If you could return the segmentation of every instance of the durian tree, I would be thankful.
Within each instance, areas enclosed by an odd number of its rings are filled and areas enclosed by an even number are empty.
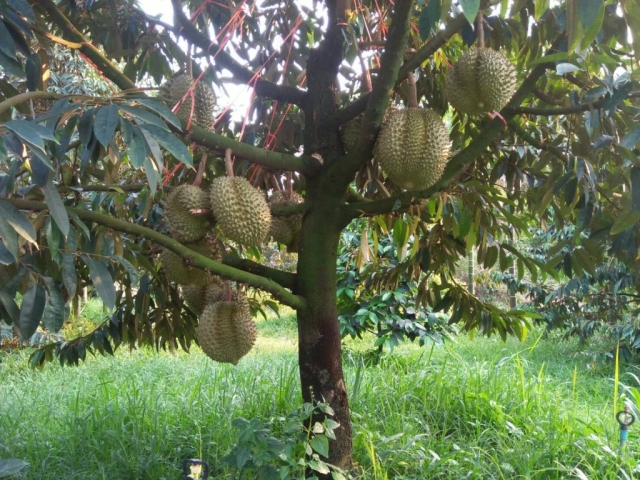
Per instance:
[[[474,250],[478,263],[536,277],[551,275],[562,261],[565,272],[590,272],[606,250],[637,272],[640,216],[639,111],[640,6],[633,0],[479,2],[331,0],[310,2],[170,0],[175,15],[171,25],[145,13],[135,0],[0,0],[0,316],[27,339],[40,325],[54,333],[62,327],[81,286],[92,286],[111,313],[108,320],[90,335],[37,349],[30,361],[36,367],[57,356],[63,364],[77,364],[89,351],[110,352],[120,344],[189,349],[196,342],[216,361],[238,363],[256,338],[251,316],[262,305],[286,304],[297,311],[302,398],[329,402],[339,424],[327,460],[340,467],[351,467],[351,423],[341,360],[341,340],[336,307],[336,259],[341,232],[356,219],[367,222],[360,260],[376,264],[378,237],[390,235],[398,247],[398,263],[377,278],[372,288],[393,285],[401,277],[418,282],[417,308],[432,308],[466,330],[525,337],[534,313],[506,311],[476,298],[454,275],[459,260]],[[110,94],[52,89],[61,66],[51,49],[61,49],[107,82]],[[575,224],[574,233],[543,261],[523,255],[511,240],[526,234],[530,225],[545,226]],[[271,239],[298,256],[295,272],[285,271],[265,263],[260,250]],[[251,105],[244,111],[234,111],[233,85],[246,85]]]

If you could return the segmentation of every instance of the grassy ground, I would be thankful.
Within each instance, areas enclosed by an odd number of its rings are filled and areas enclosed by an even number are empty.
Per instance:
[[[359,477],[365,479],[524,479],[571,478],[592,479],[639,478],[637,428],[631,427],[629,448],[621,455],[617,455],[618,433],[613,419],[614,365],[608,364],[592,365],[575,344],[531,336],[527,342],[459,338],[456,343],[434,349],[403,346],[374,365],[366,366],[370,341],[346,341],[344,359],[354,427],[354,447]],[[0,458],[19,457],[32,464],[19,479],[178,479],[181,459],[189,457],[207,458],[214,470],[212,478],[232,478],[219,462],[239,437],[230,420],[241,416],[268,421],[293,411],[300,403],[294,319],[288,318],[260,322],[260,340],[255,350],[236,367],[214,364],[198,350],[188,354],[156,354],[147,350],[118,352],[116,357],[93,358],[78,368],[62,368],[52,363],[40,371],[27,370],[25,355],[4,356],[0,365]],[[627,368],[620,381],[637,388],[633,366]]]

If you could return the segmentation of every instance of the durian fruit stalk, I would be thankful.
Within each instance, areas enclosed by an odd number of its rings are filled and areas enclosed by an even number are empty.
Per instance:
[[[194,242],[204,237],[211,226],[211,224],[207,214],[210,208],[209,199],[206,192],[199,188],[192,185],[181,185],[173,190],[169,195],[164,210],[164,215],[172,237],[181,242]]]
[[[271,224],[271,214],[264,195],[250,184],[244,177],[225,176],[216,178],[212,183],[210,194],[211,207],[219,227],[223,234],[228,238],[245,246],[259,246],[267,239]],[[226,155],[226,162],[228,173],[233,174],[230,165],[230,151]]]
[[[488,48],[472,48],[463,54],[457,62],[451,66],[446,81],[446,92],[451,105],[460,112],[472,115],[477,115],[502,109],[509,101],[515,92],[517,76],[514,66],[504,53]]]
[[[251,350],[257,337],[257,330],[250,313],[250,306],[246,297],[239,293],[233,298],[223,300],[206,306],[200,318],[197,335],[198,342],[205,354],[215,361],[237,365],[238,361]]]
[[[451,144],[446,128],[438,114],[431,109],[415,108],[407,108],[400,110],[395,110],[387,115],[379,133],[374,149],[374,156],[379,162],[383,170],[394,183],[405,189],[425,189],[435,184],[440,178],[449,159]]]

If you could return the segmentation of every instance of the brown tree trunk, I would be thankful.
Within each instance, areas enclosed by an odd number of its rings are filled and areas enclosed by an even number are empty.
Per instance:
[[[326,401],[336,413],[333,419],[341,425],[335,430],[336,440],[330,442],[329,463],[348,470],[352,463],[352,433],[346,388],[343,376],[341,353],[341,339],[336,307],[336,273],[337,251],[342,226],[337,218],[337,203],[333,206],[327,205],[326,197],[316,210],[311,211],[305,215],[298,259],[298,279],[297,292],[307,299],[309,307],[298,312],[299,362],[301,384],[304,401]]]

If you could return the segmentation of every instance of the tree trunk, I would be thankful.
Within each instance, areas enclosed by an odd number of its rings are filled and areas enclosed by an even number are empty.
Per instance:
[[[298,311],[299,362],[303,398],[305,402],[316,401],[326,401],[336,413],[334,418],[341,426],[335,430],[336,440],[330,442],[329,463],[348,470],[352,463],[352,433],[346,388],[343,376],[341,352],[341,338],[337,314],[336,295],[336,273],[337,251],[342,226],[337,217],[337,202],[331,206],[325,197],[321,205],[307,213],[304,218],[298,261],[297,283],[297,292],[307,299],[309,308]]]

